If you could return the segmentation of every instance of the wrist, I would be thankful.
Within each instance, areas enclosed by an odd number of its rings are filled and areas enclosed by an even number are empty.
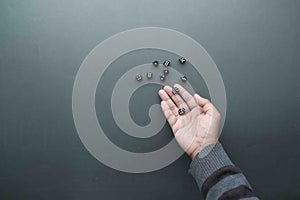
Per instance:
[[[206,142],[195,149],[190,155],[191,159],[193,160],[198,153],[200,152],[206,147],[211,144],[217,143],[218,141],[217,137],[216,139],[211,140]]]

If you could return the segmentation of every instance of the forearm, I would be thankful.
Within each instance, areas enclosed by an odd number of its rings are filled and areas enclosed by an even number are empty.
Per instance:
[[[189,171],[195,179],[204,198],[209,200],[218,199],[222,200],[227,199],[258,199],[253,192],[251,187],[244,175],[242,173],[240,169],[233,165],[231,161],[224,150],[221,144],[219,143],[209,145],[203,149],[200,153],[197,154],[191,163]]]

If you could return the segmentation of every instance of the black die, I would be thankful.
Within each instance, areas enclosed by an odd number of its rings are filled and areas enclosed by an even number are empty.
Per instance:
[[[137,82],[138,81],[141,81],[142,79],[141,73],[140,75],[139,73],[136,77]]]
[[[167,61],[167,60],[163,62],[163,65],[166,67],[170,66],[170,61]]]
[[[179,88],[175,87],[173,89],[172,87],[172,92],[174,95],[179,93]]]
[[[153,66],[157,67],[158,65],[159,67],[159,62],[158,61],[154,61],[152,62]]]
[[[153,73],[152,72],[148,72],[147,74],[147,78],[150,79],[153,77]]]
[[[184,76],[180,78],[182,82],[186,82],[187,81],[187,77],[185,76]]]
[[[185,58],[181,57],[180,59],[179,57],[179,61],[181,64],[185,64],[186,60]]]
[[[178,110],[178,114],[180,115],[184,115],[185,113],[185,108],[182,108]]]
[[[168,69],[164,69],[163,72],[164,75],[168,75],[169,74],[169,70]]]

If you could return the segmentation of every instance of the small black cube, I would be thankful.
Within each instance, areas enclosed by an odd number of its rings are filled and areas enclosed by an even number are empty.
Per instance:
[[[138,81],[141,81],[142,79],[141,73],[140,75],[139,73],[136,77],[137,82]]]
[[[147,74],[147,78],[150,79],[153,77],[153,73],[152,72],[148,72]]]
[[[182,108],[178,110],[178,114],[180,115],[184,115],[185,113],[185,108]]]
[[[168,69],[164,69],[163,72],[164,75],[168,75],[169,74],[169,70]]]
[[[179,93],[179,88],[175,87],[173,89],[172,87],[172,92],[174,95]]]
[[[159,62],[157,61],[153,61],[152,63],[155,67],[159,66]]]
[[[186,82],[187,81],[187,77],[185,76],[184,76],[180,78],[182,82]]]
[[[186,60],[185,58],[181,57],[180,59],[179,57],[179,61],[181,64],[185,64]]]
[[[163,65],[166,67],[170,66],[170,61],[167,61],[167,60],[163,62]]]

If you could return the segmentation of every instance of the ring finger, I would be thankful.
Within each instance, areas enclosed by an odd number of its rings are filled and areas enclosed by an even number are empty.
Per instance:
[[[164,89],[166,92],[171,98],[178,108],[184,108],[186,112],[189,112],[190,110],[188,106],[180,95],[176,94],[173,94],[172,90],[173,88],[169,86],[165,86]]]

